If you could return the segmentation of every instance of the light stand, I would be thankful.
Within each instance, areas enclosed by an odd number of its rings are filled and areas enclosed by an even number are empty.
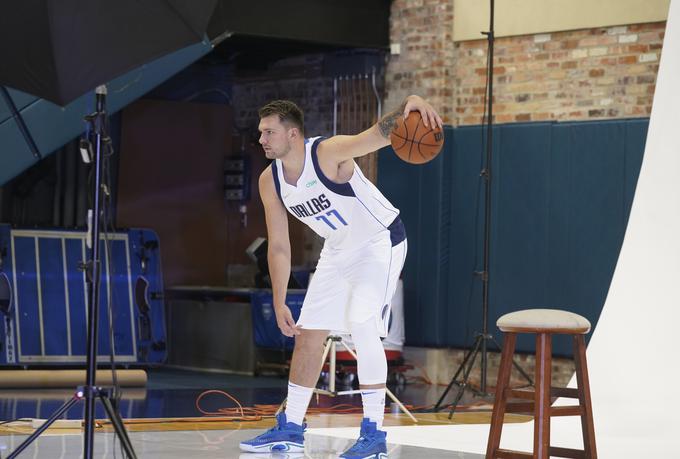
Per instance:
[[[479,395],[487,397],[487,378],[488,356],[487,341],[491,340],[500,351],[500,346],[488,331],[489,285],[490,250],[491,230],[491,202],[493,130],[493,81],[494,69],[493,65],[495,32],[494,27],[494,0],[490,0],[490,22],[489,31],[481,33],[487,36],[488,46],[487,79],[488,91],[487,95],[486,144],[485,166],[480,175],[485,179],[485,205],[483,271],[474,273],[482,279],[483,290],[482,297],[482,332],[477,334],[471,351],[467,353],[446,389],[434,407],[435,412],[440,411],[442,403],[454,383],[460,387],[450,409],[449,418],[450,420],[468,384],[470,374],[477,356],[481,352],[481,376],[480,389],[474,392]],[[532,386],[533,382],[529,375],[513,360],[513,364]],[[463,379],[459,383],[458,378],[463,372]]]
[[[106,136],[107,115],[105,110],[106,86],[99,86],[96,90],[96,112],[84,118],[88,124],[88,133],[93,133],[95,138],[94,161],[94,189],[93,216],[91,220],[92,230],[88,233],[91,260],[85,263],[86,278],[88,297],[87,349],[86,362],[87,369],[85,386],[79,386],[71,399],[64,404],[39,428],[22,443],[7,458],[14,459],[52,424],[80,400],[85,400],[83,459],[93,459],[95,416],[95,397],[101,401],[119,439],[128,459],[137,459],[120,416],[111,403],[112,389],[96,387],[96,376],[101,270],[100,247],[100,227],[99,222],[101,198],[102,160],[103,140]]]

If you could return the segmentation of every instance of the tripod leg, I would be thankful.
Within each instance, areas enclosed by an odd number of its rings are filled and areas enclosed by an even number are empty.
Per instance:
[[[75,396],[64,404],[41,426],[23,442],[8,456],[8,459],[12,459],[16,457],[52,424],[59,418],[78,401],[82,398]]]
[[[329,370],[329,391],[334,394],[337,393],[335,384],[336,380],[336,346],[335,341],[331,339],[328,343],[329,343],[330,347]]]
[[[397,404],[401,410],[409,416],[414,423],[418,423],[418,421],[413,415],[403,404],[386,386],[385,391],[386,389],[386,394],[391,398],[393,402]]]
[[[115,431],[121,440],[122,445],[128,459],[137,459],[137,458],[124,425],[117,411],[114,410],[108,395],[99,392],[98,395],[106,411],[108,416],[112,423]]]
[[[485,339],[483,335],[479,335],[475,348],[467,367],[465,370],[462,382],[459,386],[458,392],[454,401],[451,405],[451,410],[450,408],[448,419],[451,419],[457,406],[463,395],[469,379],[469,377],[477,355],[484,340]]]
[[[528,375],[524,369],[512,358],[512,364],[527,381],[528,381],[529,385],[534,386],[534,384],[533,380],[530,375]],[[494,338],[492,338],[493,341],[499,351],[502,351],[503,348],[498,344]]]
[[[438,401],[433,409],[434,412],[438,412],[441,408],[442,403],[454,383],[458,383],[457,382],[458,377],[465,367],[465,366],[470,358],[476,351],[479,348],[481,335],[478,335],[476,339],[474,347],[464,358],[463,362],[461,363],[452,379],[442,395],[440,397]]]
[[[518,370],[531,386],[534,386],[534,381],[517,362],[513,359],[512,363],[514,367]]]
[[[275,416],[279,416],[277,415],[284,411],[287,401],[287,396],[278,407],[275,413]],[[318,401],[317,402],[318,404]]]

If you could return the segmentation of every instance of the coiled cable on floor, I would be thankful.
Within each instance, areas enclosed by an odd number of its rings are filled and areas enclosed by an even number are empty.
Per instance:
[[[208,390],[201,393],[196,400],[196,409],[202,414],[206,416],[220,416],[222,420],[245,421],[258,421],[264,418],[270,417],[274,417],[278,410],[280,405],[263,405],[257,404],[253,407],[243,407],[241,403],[234,397],[225,391],[219,390]],[[307,411],[307,414],[359,414],[363,412],[363,407],[344,403],[330,406],[310,406]],[[209,411],[201,408],[200,402],[206,396],[212,394],[217,394],[222,395],[234,402],[238,406],[219,408],[214,411]],[[426,410],[432,406],[420,406],[404,405],[410,410]]]

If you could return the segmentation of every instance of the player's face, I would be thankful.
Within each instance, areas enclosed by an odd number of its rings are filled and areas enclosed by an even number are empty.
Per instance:
[[[269,159],[283,158],[291,149],[291,143],[290,128],[283,124],[280,120],[278,115],[274,114],[261,119],[258,128],[260,132],[259,142],[262,146],[266,156]]]

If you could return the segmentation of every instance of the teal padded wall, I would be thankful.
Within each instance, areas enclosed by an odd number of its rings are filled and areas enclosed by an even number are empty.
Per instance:
[[[523,308],[562,308],[583,314],[595,325],[603,306],[622,242],[642,159],[648,123],[647,119],[591,122],[507,124],[494,127],[492,198],[489,330],[500,343],[501,336],[494,322],[504,313]],[[482,270],[485,189],[480,174],[484,152],[484,131],[481,126],[454,128],[447,127],[445,149],[433,162],[420,166],[412,166],[399,161],[387,147],[379,155],[379,185],[385,194],[401,211],[408,232],[409,253],[404,271],[406,339],[408,346],[468,347],[482,326],[481,279],[472,273]],[[569,355],[572,347],[566,339],[556,339],[556,354]],[[533,337],[520,336],[518,350],[533,351]]]

